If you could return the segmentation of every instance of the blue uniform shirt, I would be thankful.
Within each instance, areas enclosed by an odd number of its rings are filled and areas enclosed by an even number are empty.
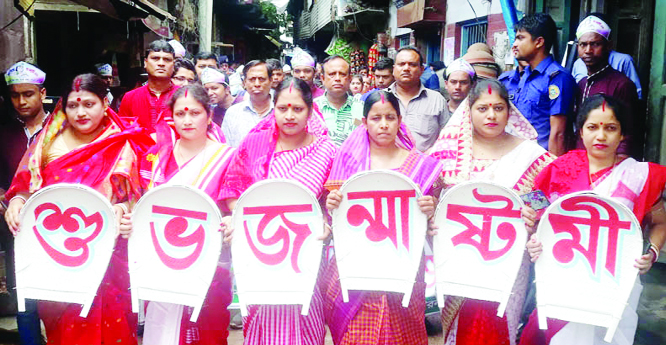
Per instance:
[[[501,80],[509,92],[510,99],[517,108],[534,127],[538,134],[538,144],[547,150],[550,133],[550,116],[559,115],[572,116],[575,102],[575,96],[578,89],[574,77],[554,60],[552,56],[548,56],[533,70],[528,65],[517,83],[515,81],[517,71]]]
[[[513,69],[505,72],[500,75],[498,79],[504,86],[509,90],[517,89],[521,79],[522,73],[519,73],[517,69]]]

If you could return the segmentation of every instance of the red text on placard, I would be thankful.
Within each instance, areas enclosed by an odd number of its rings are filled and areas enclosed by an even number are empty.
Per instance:
[[[93,225],[95,226],[92,234],[86,238],[72,237],[67,238],[63,243],[65,248],[72,252],[81,251],[80,255],[70,255],[62,253],[48,244],[46,240],[39,231],[36,224],[33,229],[38,240],[48,255],[58,263],[64,266],[71,267],[77,267],[83,265],[88,259],[90,255],[90,250],[89,243],[97,237],[101,232],[103,228],[103,219],[99,211],[87,217],[80,208],[74,207],[69,208],[64,212],[56,205],[52,203],[45,203],[36,207],[34,212],[36,221],[44,211],[53,211],[53,213],[45,217],[41,225],[49,232],[53,232],[62,227],[67,233],[74,234]],[[82,230],[78,218],[83,222],[85,226]]]
[[[150,222],[152,242],[161,261],[168,267],[175,270],[182,270],[188,268],[197,261],[203,249],[205,241],[205,230],[201,224],[192,234],[185,237],[182,236],[187,230],[189,226],[188,218],[203,221],[207,220],[207,213],[203,212],[154,205],[152,209],[153,215],[169,215],[174,217],[167,222],[164,229],[164,237],[168,244],[175,247],[188,247],[196,244],[196,246],[193,252],[185,257],[181,258],[177,258],[169,255],[163,249],[158,240],[154,222]]]
[[[285,205],[269,206],[247,207],[243,208],[243,215],[263,215],[258,224],[256,234],[257,242],[263,246],[272,246],[281,242],[281,249],[276,253],[266,253],[257,247],[253,241],[247,221],[243,222],[245,233],[252,251],[260,262],[269,265],[277,265],[283,262],[288,255],[291,242],[290,230],[295,234],[293,241],[293,248],[291,254],[291,263],[292,267],[296,273],[301,273],[298,264],[298,257],[301,248],[306,238],[312,233],[308,224],[301,224],[295,223],[286,218],[286,214],[291,213],[312,212],[313,209],[311,204],[301,204],[299,205]],[[283,224],[279,225],[273,236],[266,238],[264,234],[272,220],[279,216]]]
[[[553,254],[556,260],[562,263],[570,263],[574,257],[574,251],[579,251],[588,262],[594,275],[596,274],[597,258],[599,244],[600,228],[604,227],[608,229],[607,248],[605,262],[605,269],[615,278],[618,244],[620,230],[631,230],[631,221],[621,221],[617,212],[613,207],[604,201],[592,196],[582,195],[563,200],[560,206],[562,210],[571,212],[586,211],[590,216],[582,217],[551,213],[548,218],[555,234],[566,233],[571,235],[571,239],[561,239],[553,245]],[[585,247],[581,242],[582,233],[577,225],[589,227],[589,239]],[[599,209],[603,209],[608,215],[608,219],[602,219]]]
[[[453,204],[449,204],[447,211],[446,218],[451,221],[457,222],[464,225],[467,229],[452,237],[452,242],[455,247],[462,244],[470,245],[476,248],[485,261],[494,260],[500,258],[510,250],[515,242],[517,235],[514,225],[506,221],[500,222],[497,226],[496,237],[507,242],[502,248],[493,251],[490,247],[494,217],[520,219],[520,209],[515,209],[515,204],[510,198],[499,195],[483,195],[479,193],[478,188],[473,190],[473,196],[478,202],[483,203],[503,202],[507,204],[503,208],[473,206]],[[482,215],[482,227],[476,226],[466,215]]]
[[[400,210],[400,224],[402,244],[409,251],[409,201],[416,196],[416,190],[397,190],[395,191],[375,191],[349,192],[347,196],[349,200],[368,199],[372,199],[374,206],[374,217],[367,208],[359,204],[352,205],[348,210],[347,215],[347,220],[351,226],[360,226],[363,222],[367,220],[369,224],[365,231],[368,239],[374,242],[380,242],[389,238],[397,249],[398,248],[397,229],[396,200],[399,200]],[[382,199],[387,199],[387,210],[388,226],[384,224],[383,219],[384,210],[382,203]]]

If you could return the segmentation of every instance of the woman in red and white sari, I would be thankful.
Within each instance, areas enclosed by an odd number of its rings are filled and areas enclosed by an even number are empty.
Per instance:
[[[444,183],[447,188],[465,181],[489,181],[513,190],[520,195],[531,192],[536,175],[556,158],[536,143],[537,132],[509,100],[506,88],[496,80],[481,80],[475,85],[442,131],[442,135],[429,152],[431,156],[440,159],[444,165]],[[456,297],[448,297],[444,306],[440,306],[442,313],[442,322],[446,344],[508,344],[515,345],[518,326],[528,285],[529,269],[529,257],[525,255],[506,309],[505,316],[501,318],[496,315],[497,303]]]
[[[328,177],[336,150],[335,146],[329,139],[320,117],[313,114],[312,94],[307,84],[300,79],[294,78],[289,81],[282,82],[274,94],[275,111],[255,127],[242,142],[227,174],[219,199],[226,200],[226,204],[233,210],[240,195],[254,183],[265,179],[278,178],[294,180],[302,184],[321,200],[324,190],[324,183]],[[243,321],[244,344],[305,345],[320,345],[324,343],[325,332],[322,299],[319,289],[315,288],[308,316],[300,315],[300,305],[248,305],[248,315]],[[222,222],[229,241],[233,229],[229,226],[230,216]]]
[[[117,216],[121,217],[140,198],[140,186],[138,168],[138,159],[154,142],[143,129],[135,128],[126,129],[119,117],[108,106],[106,83],[93,73],[76,76],[35,142],[25,154],[6,197],[11,200],[5,217],[12,232],[16,233],[19,229],[19,213],[29,196],[46,186],[61,183],[79,183],[93,188],[113,202]],[[45,327],[48,344],[64,345],[77,344],[137,344],[137,316],[132,312],[127,259],[127,234],[123,232],[123,237],[118,238],[107,270],[87,317],[80,318],[81,305],[69,303],[42,301],[38,302],[38,310]]]
[[[187,185],[200,189],[216,201],[225,174],[236,149],[218,141],[219,137],[212,121],[212,112],[209,107],[209,98],[206,90],[200,84],[191,84],[178,89],[168,103],[174,119],[168,123],[163,121],[156,126],[157,144],[146,153],[141,161],[140,170],[144,189],[149,190],[160,185]],[[189,321],[192,309],[183,305],[159,302],[151,302],[147,304],[143,344],[148,345],[215,345],[227,343],[230,314],[226,307],[230,304],[232,299],[230,269],[228,260],[221,259],[196,323]],[[123,220],[123,228],[131,229],[131,214],[126,214]],[[222,211],[228,211],[225,206],[221,206]]]
[[[635,267],[644,275],[656,261],[666,241],[666,213],[662,194],[666,183],[666,167],[653,163],[641,162],[617,153],[618,147],[628,131],[629,115],[619,102],[611,97],[600,94],[586,99],[579,110],[577,126],[586,150],[574,150],[558,158],[537,177],[535,188],[543,191],[550,202],[573,192],[591,190],[600,195],[612,198],[633,210],[634,215],[644,228],[649,229],[647,236],[649,243],[648,252],[635,260]],[[521,337],[521,344],[527,345],[564,344],[607,345],[603,339],[605,332],[599,327],[584,324],[548,319],[548,330],[539,331],[535,309]],[[629,345],[633,343],[638,321],[636,310],[642,289],[641,281],[637,276],[634,287],[611,344],[618,345]],[[534,234],[526,246],[533,261],[537,261],[543,247]],[[523,211],[523,217],[529,225],[535,225],[536,213],[529,208]]]

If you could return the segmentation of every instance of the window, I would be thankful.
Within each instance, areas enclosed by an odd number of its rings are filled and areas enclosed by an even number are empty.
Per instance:
[[[480,42],[485,43],[487,40],[487,30],[488,24],[486,19],[481,20],[475,20],[468,24],[464,24],[462,28],[461,52],[461,56],[466,54],[468,48],[472,45]]]
[[[399,36],[399,38],[400,48],[411,45],[410,44],[410,34],[404,34],[406,35]]]

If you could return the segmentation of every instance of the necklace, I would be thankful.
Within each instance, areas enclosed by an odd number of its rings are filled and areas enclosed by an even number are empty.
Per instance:
[[[595,81],[591,79],[598,75],[611,66],[607,65],[598,71],[588,76],[587,79],[586,84],[583,95],[583,100],[587,98],[588,98],[590,92],[593,85]]]
[[[179,159],[181,162],[181,164],[177,164],[180,171],[180,166],[185,163],[190,159],[196,156],[200,153],[206,148],[208,144],[208,140],[205,141],[203,146],[195,151],[197,152],[186,160],[181,151],[181,142],[182,141],[178,140],[174,149],[174,152],[178,161]]]

